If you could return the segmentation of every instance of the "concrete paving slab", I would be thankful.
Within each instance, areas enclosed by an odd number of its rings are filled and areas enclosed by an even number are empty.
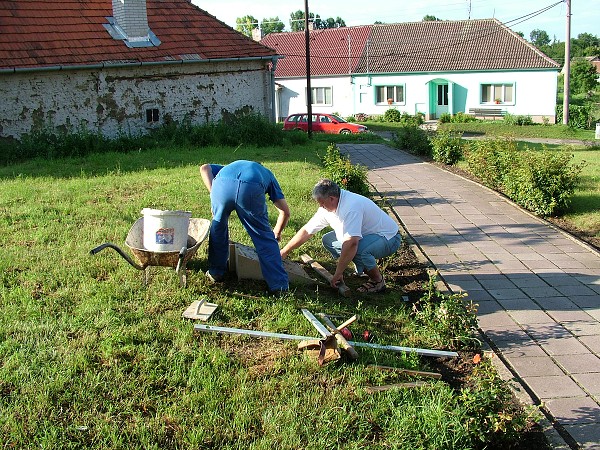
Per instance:
[[[574,374],[573,377],[588,394],[596,395],[600,395],[600,372],[596,372],[592,373],[582,373]]]
[[[575,355],[558,355],[554,357],[555,361],[569,374],[576,374],[595,373],[600,374],[600,358],[592,353],[587,354]]]
[[[549,354],[554,356],[558,355],[581,354],[588,354],[589,350],[575,337],[568,337],[566,338],[554,338],[537,340],[541,347]]]
[[[561,322],[562,326],[576,336],[598,336],[600,340],[600,323],[594,320],[592,320],[591,316],[587,316],[590,320],[584,321],[586,320],[567,321]]]
[[[581,450],[600,450],[600,423],[595,424],[582,424],[568,425],[565,427],[566,431],[570,434],[579,445]]]
[[[593,352],[596,356],[600,356],[600,340],[598,337],[594,336],[583,336],[579,338],[580,342],[583,344]]]
[[[545,406],[560,424],[564,426],[578,424],[594,424],[597,426],[600,422],[600,407],[593,399],[587,396],[581,397],[559,398],[545,400]]]
[[[525,378],[530,377],[540,377],[549,376],[553,377],[560,376],[564,376],[563,372],[550,357],[546,355],[542,356],[519,356],[515,353],[504,353],[513,368],[518,372],[520,376]]]
[[[587,394],[567,375],[562,374],[557,376],[524,376],[522,377],[536,395],[539,398],[543,400],[562,398],[582,397]]]

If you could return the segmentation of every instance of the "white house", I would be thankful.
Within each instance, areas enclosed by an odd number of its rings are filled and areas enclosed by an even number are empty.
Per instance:
[[[218,120],[229,115],[251,112],[274,118],[274,84],[273,73],[278,57],[274,51],[242,35],[187,0],[76,0],[7,0],[0,3],[0,137],[16,138],[41,128],[76,129],[80,127],[112,137],[122,133],[141,134],[166,122],[188,120],[197,124]]]
[[[422,112],[429,119],[439,118],[441,114],[476,111],[478,115],[495,112],[499,114],[529,115],[534,121],[555,123],[557,76],[560,69],[559,65],[495,19],[460,21],[432,21],[364,26],[310,31],[310,53],[312,110],[339,114],[345,116],[361,113],[370,114],[383,114],[389,107],[411,114]],[[306,111],[306,57],[304,32],[268,34],[261,42],[285,57],[276,65],[275,80],[280,87],[277,92],[278,119],[282,119],[289,114]]]

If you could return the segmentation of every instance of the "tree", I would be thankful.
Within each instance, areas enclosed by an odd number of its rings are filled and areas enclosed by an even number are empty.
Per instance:
[[[339,17],[335,18],[337,19],[330,18],[322,20],[319,15],[313,13],[309,13],[309,20],[312,21],[314,29],[319,29],[334,28],[345,27],[345,21]],[[290,27],[292,31],[303,31],[305,24],[305,14],[303,10],[299,10],[290,14]]]
[[[261,22],[261,28],[263,36],[265,36],[270,33],[278,33],[284,31],[286,25],[280,20],[278,16],[272,18],[264,18]]]
[[[595,67],[588,61],[584,59],[580,59],[572,63],[571,67],[570,86],[570,91],[574,94],[586,94],[591,91],[594,91],[598,86],[597,75]]]
[[[549,45],[551,41],[546,31],[538,29],[534,29],[530,34],[530,40],[537,48],[544,46]]]
[[[252,30],[258,28],[258,20],[251,15],[247,15],[240,18],[236,18],[236,30],[249,37],[252,37]]]
[[[596,56],[600,55],[600,39],[596,36],[589,33],[580,33],[576,39],[571,39],[572,46],[571,48],[573,56]]]
[[[423,21],[440,21],[442,20],[432,15],[425,15],[422,20]]]

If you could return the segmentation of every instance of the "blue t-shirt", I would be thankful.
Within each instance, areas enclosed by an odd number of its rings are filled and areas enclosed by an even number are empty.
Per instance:
[[[272,202],[284,198],[284,195],[278,182],[272,172],[257,162],[244,160],[237,160],[225,166],[216,164],[210,164],[213,176],[225,179],[233,179],[258,184],[262,186],[265,192],[269,197]]]

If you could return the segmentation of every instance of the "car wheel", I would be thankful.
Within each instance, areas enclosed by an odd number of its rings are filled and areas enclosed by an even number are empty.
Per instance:
[[[351,131],[347,129],[344,129],[340,130],[339,134],[351,134]]]

